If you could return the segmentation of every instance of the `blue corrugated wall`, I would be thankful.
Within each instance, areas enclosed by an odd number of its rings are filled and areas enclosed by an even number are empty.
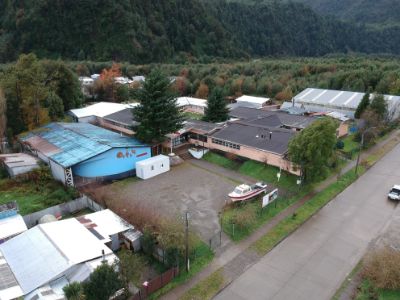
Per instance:
[[[107,151],[84,162],[78,164],[72,167],[73,174],[83,177],[89,178],[111,176],[120,174],[135,170],[136,161],[140,161],[151,157],[151,147],[136,147],[134,148],[114,148]]]

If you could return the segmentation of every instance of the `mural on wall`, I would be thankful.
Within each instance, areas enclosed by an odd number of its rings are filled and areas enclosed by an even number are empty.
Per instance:
[[[129,149],[126,149],[125,153],[124,153],[121,151],[118,152],[116,156],[118,159],[123,158],[127,158],[134,157],[136,154],[136,150],[133,149],[129,151]],[[145,155],[147,154],[146,152]],[[138,155],[137,157],[139,157]]]

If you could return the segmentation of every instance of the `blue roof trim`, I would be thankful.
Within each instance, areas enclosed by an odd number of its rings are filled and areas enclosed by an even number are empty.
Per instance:
[[[25,136],[21,137],[21,140],[25,141],[34,136],[38,136],[60,149],[61,151],[48,157],[64,167],[69,167],[93,157],[105,152],[113,148],[145,147],[144,144],[133,138],[126,137],[108,130],[98,127],[88,123],[51,123],[47,125],[30,132]]]

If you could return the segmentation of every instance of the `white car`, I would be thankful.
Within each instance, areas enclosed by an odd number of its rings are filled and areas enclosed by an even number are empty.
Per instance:
[[[392,200],[400,200],[400,185],[394,185],[390,191],[389,190],[388,198]]]

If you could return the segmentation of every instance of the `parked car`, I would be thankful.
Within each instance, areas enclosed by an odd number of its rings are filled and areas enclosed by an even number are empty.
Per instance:
[[[391,190],[390,190],[388,195],[388,199],[393,200],[400,200],[400,185],[394,185]]]

